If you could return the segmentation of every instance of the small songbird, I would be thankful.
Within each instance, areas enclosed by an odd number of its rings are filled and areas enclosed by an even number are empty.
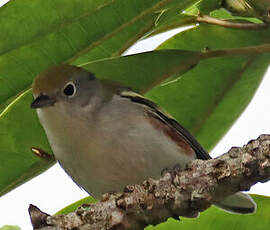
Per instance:
[[[126,185],[140,183],[149,178],[159,178],[163,168],[171,168],[177,165],[183,168],[190,161],[197,158],[205,160],[212,159],[191,134],[169,115],[161,110],[155,103],[134,92],[130,88],[122,86],[116,83],[97,79],[94,74],[75,66],[64,64],[49,69],[39,74],[33,82],[33,88],[34,100],[30,107],[37,109],[38,116],[47,136],[55,157],[66,172],[76,183],[94,197],[98,199],[106,192],[117,191],[122,191]],[[251,213],[255,211],[256,205],[252,199],[247,195],[239,192],[216,204],[223,209],[237,213]]]

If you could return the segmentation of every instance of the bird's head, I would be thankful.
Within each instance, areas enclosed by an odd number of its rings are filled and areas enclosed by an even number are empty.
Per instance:
[[[95,78],[94,74],[87,71],[82,68],[67,64],[63,64],[56,66],[52,67],[47,70],[40,73],[35,79],[33,83],[33,90],[34,100],[31,105],[31,108],[44,108],[51,107],[57,104],[60,104],[73,107],[72,104],[80,105],[88,103],[91,97],[95,96],[100,85],[99,81]]]

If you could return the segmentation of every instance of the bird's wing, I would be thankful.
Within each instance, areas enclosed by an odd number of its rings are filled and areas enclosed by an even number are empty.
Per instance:
[[[203,148],[191,134],[172,117],[168,114],[166,112],[162,111],[160,107],[150,100],[145,98],[139,94],[135,93],[135,92],[128,88],[119,87],[117,92],[119,96],[130,99],[132,102],[141,104],[145,106],[146,106],[148,114],[152,117],[156,119],[156,122],[160,122],[160,126],[161,128],[163,123],[164,124],[166,125],[162,127],[168,127],[170,128],[170,132],[172,135],[169,136],[178,142],[182,140],[179,144],[183,147],[185,148],[185,143],[188,143],[192,148],[195,152],[198,159],[200,159],[207,160],[212,158],[210,156]],[[172,133],[171,130],[175,131]]]

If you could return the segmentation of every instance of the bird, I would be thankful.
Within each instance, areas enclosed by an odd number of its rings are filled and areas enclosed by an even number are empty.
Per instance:
[[[62,64],[48,68],[36,76],[32,86],[34,98],[30,108],[36,109],[39,120],[44,129],[55,158],[66,172],[74,181],[79,186],[96,199],[101,199],[102,194],[114,191],[121,191],[127,185],[140,183],[149,178],[159,179],[162,169],[172,168],[176,165],[182,169],[191,161],[195,159],[210,160],[210,156],[192,135],[171,116],[152,101],[135,92],[131,88],[112,81],[98,79],[94,74],[81,67],[68,64]],[[250,196],[244,193],[238,192],[216,203],[216,206],[229,212],[245,214],[255,212],[256,204]]]

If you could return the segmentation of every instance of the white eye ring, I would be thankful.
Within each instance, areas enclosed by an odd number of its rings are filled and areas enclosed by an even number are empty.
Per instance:
[[[75,84],[71,81],[69,82],[65,85],[63,89],[63,93],[65,96],[72,97],[76,94],[76,88]]]

